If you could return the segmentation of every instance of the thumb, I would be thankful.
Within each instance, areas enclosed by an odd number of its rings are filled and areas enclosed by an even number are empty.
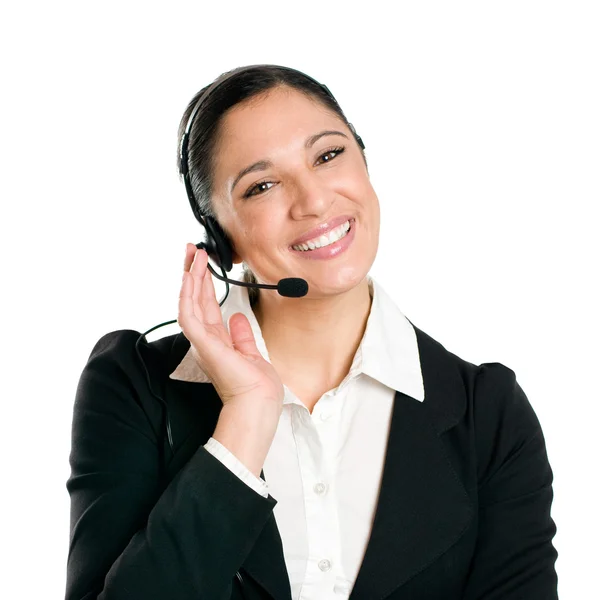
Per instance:
[[[236,313],[230,317],[228,324],[230,336],[235,349],[245,356],[260,356],[249,320],[243,313]]]

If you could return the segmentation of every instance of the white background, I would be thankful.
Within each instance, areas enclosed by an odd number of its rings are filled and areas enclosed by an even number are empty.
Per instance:
[[[561,598],[590,598],[597,592],[598,536],[598,375],[599,371],[598,208],[600,197],[600,23],[598,2],[520,0],[499,2],[373,2],[353,5],[336,2],[269,3],[147,2],[20,2],[0,13],[2,65],[1,162],[3,308],[2,379],[2,598],[64,598],[69,532],[68,462],[73,401],[78,379],[93,346],[104,333],[119,329],[143,330],[176,317],[185,243],[203,239],[176,172],[176,130],[183,110],[195,92],[226,70],[245,64],[275,63],[298,68],[328,85],[365,142],[372,181],[381,203],[381,242],[372,272],[414,323],[460,357],[475,363],[498,361],[514,370],[542,424],[554,477],[557,564]],[[147,335],[150,340],[180,331],[176,323]],[[216,281],[219,298],[225,289]]]

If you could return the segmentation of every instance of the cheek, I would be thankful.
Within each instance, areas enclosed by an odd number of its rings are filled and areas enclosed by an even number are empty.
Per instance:
[[[357,205],[359,210],[369,216],[369,220],[379,219],[379,200],[371,184],[362,180],[356,182],[351,192],[351,196],[350,196]]]
[[[251,214],[245,215],[246,231],[246,236],[258,245],[263,245],[266,243],[271,243],[279,238],[281,234],[289,225],[287,221],[288,217],[285,210],[275,210],[275,201],[264,203],[264,209],[255,211]]]
[[[263,216],[259,217],[250,218],[250,225],[243,230],[240,235],[245,249],[248,254],[254,254],[263,252],[265,248],[272,247],[275,242],[277,236],[277,232],[281,232],[281,224],[277,223],[275,219],[271,218],[265,218]]]

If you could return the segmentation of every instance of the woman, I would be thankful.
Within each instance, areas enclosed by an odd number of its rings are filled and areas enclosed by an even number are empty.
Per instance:
[[[77,389],[70,460],[71,532],[66,599],[236,599],[333,598],[409,600],[556,598],[552,475],[539,422],[513,371],[499,363],[472,364],[451,353],[408,320],[369,273],[378,249],[379,203],[369,179],[363,144],[328,89],[298,71],[274,65],[252,65],[223,74],[190,102],[179,127],[180,165],[196,218],[220,239],[216,247],[187,244],[177,318],[183,333],[142,345],[139,358],[134,350],[140,333],[123,329],[103,336],[92,351]],[[236,286],[229,301],[219,306],[210,274],[207,251],[227,270],[242,261],[245,281],[269,284],[291,276],[306,280],[309,291],[301,298]]]

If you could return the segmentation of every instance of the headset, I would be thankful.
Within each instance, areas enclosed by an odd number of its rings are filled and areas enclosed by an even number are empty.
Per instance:
[[[221,271],[222,275],[217,274],[208,261],[207,266],[212,274],[226,283],[226,292],[219,305],[224,303],[229,293],[229,283],[246,287],[269,289],[276,289],[282,296],[295,297],[304,296],[308,290],[308,283],[302,278],[285,278],[280,280],[277,285],[250,283],[229,279],[226,275],[232,268],[233,247],[227,235],[216,220],[209,215],[202,213],[196,200],[190,178],[189,149],[190,134],[196,115],[218,88],[231,78],[256,67],[268,66],[273,67],[274,65],[261,64],[239,67],[232,70],[223,78],[212,83],[198,100],[190,114],[181,141],[179,153],[179,171],[183,179],[188,199],[194,215],[205,229],[205,240],[195,245],[199,249],[205,249],[209,257]],[[172,457],[174,454],[174,446],[166,400],[154,393],[151,385],[148,371],[139,351],[139,343],[149,333],[163,326],[176,323],[177,318],[155,326],[140,335],[136,341],[135,348],[144,369],[148,386],[152,395],[164,404],[167,437]],[[308,75],[292,68],[277,65],[277,68],[292,71],[305,77],[318,85],[338,105],[337,101],[327,86]],[[350,129],[359,146],[364,150],[365,146],[352,124],[348,123]]]

